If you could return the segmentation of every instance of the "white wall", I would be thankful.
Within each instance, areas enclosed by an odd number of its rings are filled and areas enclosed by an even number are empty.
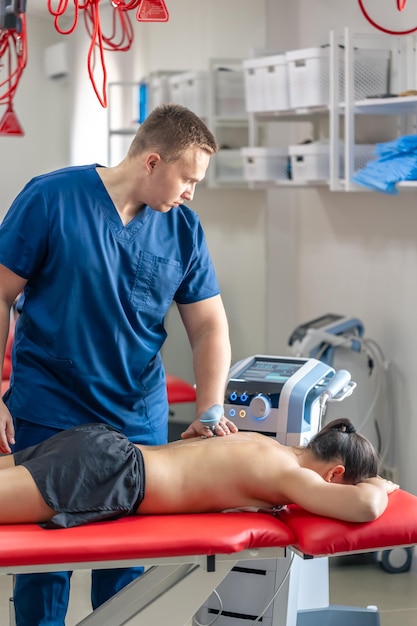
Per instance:
[[[266,21],[265,16],[265,0],[258,0],[254,3],[247,0],[209,0],[177,0],[167,4],[171,14],[168,23],[155,24],[147,23],[137,24],[135,30],[140,41],[143,32],[147,32],[149,46],[147,51],[148,71],[155,71],[160,69],[193,70],[206,69],[208,58],[231,57],[246,58],[252,48],[263,48],[265,44]]]
[[[417,439],[417,392],[414,382],[417,376],[417,338],[416,327],[417,291],[416,287],[417,251],[416,191],[403,192],[395,197],[369,192],[349,193],[332,193],[326,190],[306,189],[292,192],[295,212],[292,234],[297,243],[296,263],[292,267],[293,295],[289,299],[289,307],[296,311],[293,326],[328,312],[350,315],[360,318],[364,323],[366,336],[378,342],[392,366],[394,385],[394,415],[395,423],[394,460],[399,469],[401,484],[405,488],[417,493],[417,477],[414,469],[415,447]],[[329,29],[341,30],[347,25],[356,32],[374,32],[360,13],[357,2],[341,0],[298,0],[293,8],[298,13],[297,26],[291,38],[286,34],[285,45],[289,47],[303,47],[316,46],[327,42]],[[285,3],[269,0],[268,5],[269,16],[268,46],[278,45],[282,39],[282,31],[278,27]],[[270,274],[273,267],[280,268],[285,260],[280,250],[269,245],[268,266]],[[394,3],[386,4],[385,15],[379,13],[379,18],[386,18],[385,25],[394,24]],[[284,203],[284,196],[275,191],[274,206]],[[382,11],[380,3],[374,6],[374,11]],[[273,332],[270,320],[268,328],[269,338]],[[277,219],[273,228],[280,229]],[[274,211],[270,202],[269,213]]]

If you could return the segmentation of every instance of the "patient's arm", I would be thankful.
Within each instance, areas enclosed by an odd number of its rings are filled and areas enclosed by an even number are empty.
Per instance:
[[[290,502],[296,503],[312,513],[352,522],[367,522],[376,519],[383,513],[387,506],[389,493],[399,488],[397,485],[378,477],[368,479],[356,485],[326,482],[323,478],[314,471],[304,468],[291,471],[282,480],[283,489]]]

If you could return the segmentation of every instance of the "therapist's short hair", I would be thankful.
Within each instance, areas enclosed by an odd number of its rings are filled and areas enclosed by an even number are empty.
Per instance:
[[[219,147],[213,134],[202,120],[196,114],[186,107],[176,104],[164,104],[154,109],[139,127],[128,151],[128,157],[134,157],[143,152],[151,150],[157,152],[166,163],[177,161],[188,148],[195,146],[205,151],[211,156],[218,151]]]
[[[306,447],[311,450],[316,458],[322,461],[332,461],[339,462],[344,465],[345,469],[343,477],[345,483],[356,484],[368,478],[377,476],[379,461],[378,454],[371,442],[357,431],[351,421],[346,418],[339,418],[330,422],[312,438]]]

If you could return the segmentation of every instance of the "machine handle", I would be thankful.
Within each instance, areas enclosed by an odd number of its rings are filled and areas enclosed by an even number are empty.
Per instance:
[[[348,387],[351,380],[351,374],[346,370],[342,369],[337,371],[327,384],[324,391],[328,399],[333,398],[338,394],[343,391]]]

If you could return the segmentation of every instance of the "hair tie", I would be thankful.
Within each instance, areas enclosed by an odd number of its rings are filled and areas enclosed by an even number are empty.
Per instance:
[[[345,432],[347,432],[349,434],[355,433],[357,432],[356,429],[353,424],[350,424],[345,426]]]
[[[348,434],[352,434],[357,432],[356,429],[353,424],[349,421],[347,424],[346,422],[338,423],[334,424],[333,428],[334,430]]]

